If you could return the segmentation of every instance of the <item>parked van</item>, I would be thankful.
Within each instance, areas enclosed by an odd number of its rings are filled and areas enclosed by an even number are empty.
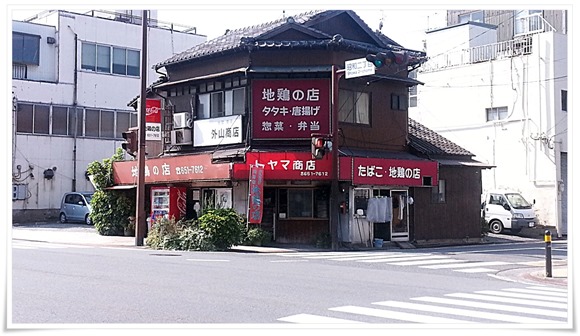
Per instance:
[[[537,218],[531,204],[518,192],[506,190],[494,190],[487,193],[482,204],[482,209],[489,224],[490,232],[495,233],[501,233],[504,229],[508,229],[513,233],[519,233],[523,227],[534,227],[537,223]],[[535,204],[535,200],[531,203]]]
[[[93,193],[91,192],[68,192],[63,195],[61,203],[60,212],[59,218],[62,223],[66,223],[68,221],[77,221],[86,223],[88,225],[92,225],[89,214],[91,210],[90,203]]]

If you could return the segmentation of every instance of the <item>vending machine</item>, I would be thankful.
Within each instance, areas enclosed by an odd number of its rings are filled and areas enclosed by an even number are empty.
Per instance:
[[[169,219],[173,218],[177,221],[186,215],[186,187],[151,187],[151,221],[153,222],[157,217],[162,216]]]

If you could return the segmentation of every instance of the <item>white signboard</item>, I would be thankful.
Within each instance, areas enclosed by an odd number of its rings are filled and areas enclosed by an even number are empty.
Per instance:
[[[234,115],[236,116],[198,120],[194,122],[194,146],[200,146],[221,145],[241,143],[242,141],[242,115]]]
[[[146,122],[146,140],[152,140],[161,141],[161,123],[152,123]]]
[[[351,78],[358,77],[375,74],[375,66],[370,62],[365,59],[367,58],[362,58],[346,61],[345,62],[345,79]]]

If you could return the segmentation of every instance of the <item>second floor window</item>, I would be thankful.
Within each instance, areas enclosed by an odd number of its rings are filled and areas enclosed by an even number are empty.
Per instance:
[[[81,69],[103,73],[107,73],[131,76],[140,76],[140,51],[132,50],[124,48],[101,45],[93,43],[83,42],[82,44],[81,59]]]
[[[245,108],[245,87],[235,88],[236,89],[199,94],[199,102],[197,115],[199,119],[204,119],[215,118],[234,115],[240,115],[244,114]]]
[[[39,65],[40,43],[40,36],[21,33],[13,32],[12,35],[12,59],[13,63],[19,63],[33,65]]]
[[[339,121],[343,122],[360,124],[364,124],[368,125],[370,123],[369,119],[370,111],[370,97],[369,93],[346,90],[339,90]]]
[[[464,23],[469,21],[474,22],[484,22],[484,15],[483,11],[476,11],[474,12],[467,13],[461,14],[459,16],[459,23]]]
[[[506,119],[508,116],[508,110],[507,106],[502,106],[504,107],[500,107],[486,108],[486,121],[493,121]]]
[[[411,107],[417,107],[418,91],[417,84],[413,86],[409,87],[409,93],[408,91],[409,99],[408,106]],[[417,72],[418,71],[414,70],[410,72],[409,73],[409,78],[417,80]]]

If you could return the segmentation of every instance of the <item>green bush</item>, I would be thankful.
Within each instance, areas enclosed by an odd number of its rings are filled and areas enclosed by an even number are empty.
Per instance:
[[[177,221],[161,217],[154,222],[147,236],[146,245],[154,249],[173,250],[200,250],[205,251],[224,250],[229,248],[234,245],[240,244],[245,232],[245,224],[243,221],[243,216],[238,215],[233,209],[209,209],[197,220],[181,220]]]
[[[217,250],[224,250],[230,248],[231,246],[241,244],[243,240],[245,231],[245,225],[243,217],[238,214],[234,209],[208,209],[198,220],[200,229],[206,233],[210,243],[215,246]]]
[[[490,230],[489,224],[487,220],[485,220],[485,213],[483,213],[480,219],[481,231],[481,236],[483,237],[487,236]]]
[[[245,245],[260,246],[266,245],[272,241],[272,234],[269,232],[259,227],[254,227],[247,230],[246,235],[244,242]]]

